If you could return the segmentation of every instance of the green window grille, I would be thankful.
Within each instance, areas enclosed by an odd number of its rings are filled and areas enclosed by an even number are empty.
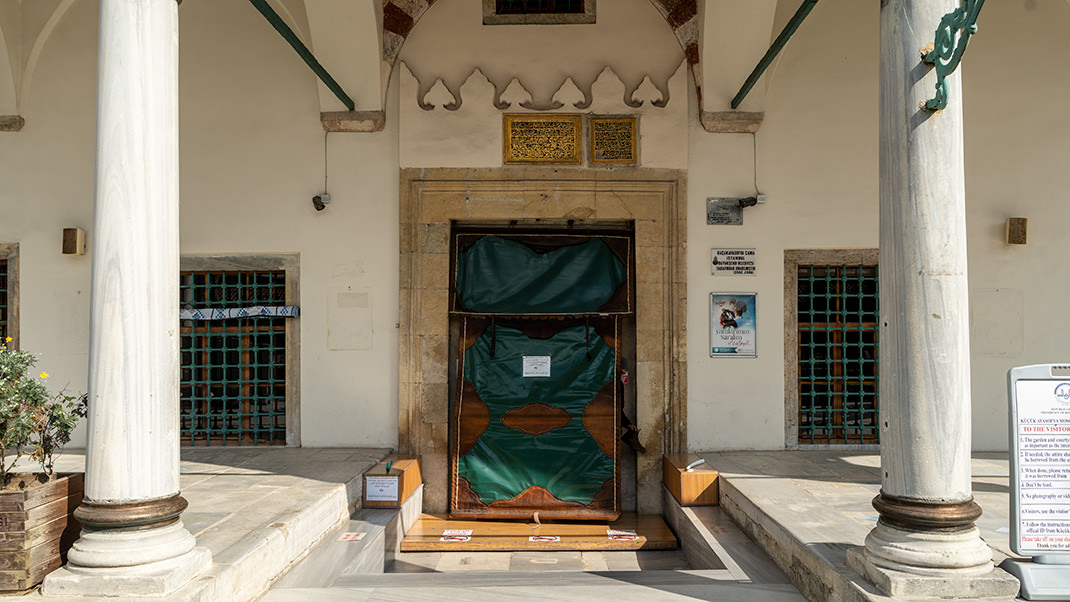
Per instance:
[[[257,317],[206,321],[184,320],[181,329],[181,437],[184,446],[258,445],[286,445],[286,317]],[[196,309],[259,306],[281,306],[286,304],[286,271],[273,271],[185,271],[181,273],[180,291],[182,309]]]
[[[798,267],[798,443],[803,444],[875,444],[879,442],[878,389],[878,272],[877,265],[812,265]]]
[[[9,317],[8,282],[8,277],[7,260],[0,259],[0,343],[8,336],[9,327],[8,325]]]
[[[502,15],[507,14],[536,14],[569,13],[585,13],[584,0],[496,0],[496,14]]]

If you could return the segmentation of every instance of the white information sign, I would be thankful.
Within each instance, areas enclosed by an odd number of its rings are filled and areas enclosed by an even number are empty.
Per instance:
[[[1017,510],[1012,528],[1012,543],[1019,554],[1034,556],[1053,553],[1070,552],[1070,379],[1023,380],[1013,380],[1012,436],[1014,440],[1014,454],[1012,468]]]
[[[365,476],[365,493],[367,501],[397,501],[399,497],[399,480],[397,476]]]
[[[712,274],[720,276],[729,275],[739,275],[752,276],[756,275],[756,249],[714,248],[712,252]]]
[[[1012,550],[1021,556],[1033,556],[1030,560],[1008,557],[998,566],[1018,579],[1020,585],[1019,600],[1070,600],[1070,509],[1070,364],[1047,364],[1012,368],[1008,375],[1011,453],[1010,458],[1011,503],[1010,544]]]
[[[523,356],[523,377],[551,377],[551,356]]]

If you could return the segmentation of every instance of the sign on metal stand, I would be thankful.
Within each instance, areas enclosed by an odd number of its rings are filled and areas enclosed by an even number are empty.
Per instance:
[[[1029,600],[1070,600],[1070,469],[1070,365],[1049,364],[1018,367],[1010,370],[1008,376],[1010,414],[1011,548],[1016,554],[1032,557],[1032,561],[1009,558],[999,565],[1021,581],[1020,597]]]

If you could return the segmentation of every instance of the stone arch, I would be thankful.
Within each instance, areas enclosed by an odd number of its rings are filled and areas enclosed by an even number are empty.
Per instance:
[[[18,94],[18,103],[20,112],[25,113],[27,109],[27,104],[29,92],[37,64],[42,54],[44,47],[59,23],[77,0],[63,0],[52,13],[34,39],[34,43],[25,59],[24,69],[20,83]]]
[[[675,35],[682,48],[690,66],[700,100],[702,96],[699,39],[700,29],[697,8],[697,0],[649,0],[662,16]],[[386,0],[383,5],[382,40],[382,58],[384,65],[384,73],[389,74],[393,69],[404,42],[417,22],[436,0]]]

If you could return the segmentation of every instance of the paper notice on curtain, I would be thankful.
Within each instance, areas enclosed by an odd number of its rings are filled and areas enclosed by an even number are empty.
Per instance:
[[[551,377],[551,356],[523,356],[523,371],[522,375],[524,378],[535,377]]]

